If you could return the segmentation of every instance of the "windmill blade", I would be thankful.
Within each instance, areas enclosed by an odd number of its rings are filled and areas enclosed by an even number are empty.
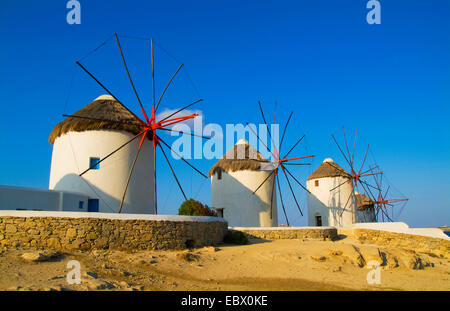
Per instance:
[[[139,145],[137,152],[132,164],[129,174],[126,184],[125,188],[121,201],[118,213],[121,213],[123,206],[124,201],[127,191],[132,174],[136,163],[140,152],[142,148],[143,144],[143,143]]]
[[[155,113],[158,108],[163,97],[166,91],[170,85],[172,81],[183,66],[185,64],[181,64],[174,74],[172,76],[169,81],[166,85],[164,89],[159,98],[155,108]]]
[[[330,162],[323,162],[325,163],[333,168],[337,170],[345,176],[350,176],[350,174],[341,168],[336,165],[336,166],[331,164]]]
[[[357,134],[357,129],[355,132],[355,137],[353,147],[352,155],[351,160],[352,158],[351,162],[354,163],[354,157],[356,144]]]
[[[176,133],[186,134],[192,136],[201,138],[206,139],[210,139],[213,137],[209,137],[196,134],[187,132],[174,130],[172,129],[162,128],[158,128],[158,130],[162,130]]]
[[[347,152],[347,155],[350,160],[351,165],[353,168],[353,161],[351,160],[351,156],[348,145],[347,140],[345,129],[345,127],[343,126],[344,140]]]
[[[279,178],[276,178],[277,186],[278,186],[278,190],[280,195],[280,199],[283,211],[287,224],[287,226],[290,226],[286,212],[282,196],[281,189],[279,181]]]
[[[296,198],[290,182],[288,177],[284,169],[282,170],[288,183],[290,190],[296,204],[301,215],[302,217],[303,215],[303,214],[299,204]]]
[[[284,168],[291,177],[306,191],[309,193],[311,193],[301,182],[296,179],[298,178],[295,178],[293,174],[286,168],[284,166]]]
[[[267,123],[262,109],[261,103],[259,100],[258,103],[262,117],[268,131],[269,136],[272,140],[272,137],[269,127]]]
[[[299,166],[310,165],[313,163],[283,163],[283,165],[290,165]]]
[[[173,116],[182,111],[199,102],[203,101],[203,99],[200,99],[180,109],[173,113],[161,120],[156,123],[161,122],[162,122],[168,119]]]
[[[157,154],[156,151],[156,147],[154,150],[154,161],[153,165],[154,171],[154,198],[155,198],[154,202],[155,214],[158,214],[157,193],[157,182],[156,165],[156,158]],[[154,137],[154,139],[159,139],[156,137]]]
[[[341,212],[339,216],[342,217],[342,216],[346,209],[349,202],[350,202],[350,197],[351,199],[353,195],[354,197],[354,191],[353,182],[352,185],[352,190],[344,206],[344,207]]]
[[[90,170],[108,158],[120,150],[127,145],[133,141],[138,137],[141,135],[143,135],[145,131],[142,131],[142,132],[136,135],[131,139],[123,144],[119,147],[97,162],[84,171],[80,174],[79,173],[80,178],[82,176]]]
[[[369,150],[369,146],[368,144],[366,151],[361,167],[358,174],[360,174],[362,169],[364,166],[367,156]]]
[[[275,173],[273,183],[272,183],[271,200],[270,217],[271,220],[273,217],[273,205],[274,197],[275,185],[276,179],[276,175]]]
[[[276,156],[274,154],[269,148],[262,140],[258,135],[254,129],[253,131],[253,129],[247,121],[246,124],[247,126],[263,145],[267,150],[268,152],[272,154],[272,156]]]
[[[135,114],[129,109],[119,100],[118,100],[116,96],[114,95],[92,74],[78,61],[76,61],[76,64],[81,68],[95,81],[111,96],[118,102],[129,112],[134,116],[137,121],[143,125],[145,125],[145,122],[144,122]]]
[[[151,47],[151,58],[152,76],[152,90],[153,94],[152,99],[152,109],[154,113],[155,109],[154,111],[155,105],[155,84],[154,67],[154,61],[153,44],[153,38],[150,39]]]
[[[181,156],[175,151],[163,140],[159,137],[158,138],[159,142],[160,141],[167,147],[182,160],[192,168],[204,177],[207,178],[209,178],[208,177],[195,167],[191,164],[188,162]]]
[[[353,168],[352,164],[351,163],[347,158],[345,154],[342,150],[335,137],[333,136],[335,135],[331,135],[333,139],[339,150],[343,156],[344,158],[351,168]]]
[[[170,162],[167,157],[164,150],[160,144],[161,148],[159,149],[161,150],[167,163],[168,163],[170,169],[179,187],[183,195],[185,200],[187,200],[187,198],[175,173]]]
[[[149,119],[142,104],[136,89],[127,66],[123,51],[122,50],[119,39],[117,33],[113,34],[115,35],[116,40],[121,56],[126,72],[133,90],[141,108],[141,110],[147,122],[149,122]]]
[[[302,141],[305,136],[305,133],[292,147],[286,154],[283,158],[287,158],[287,157],[294,148]]]
[[[252,194],[255,194],[262,186],[272,175],[273,173],[274,175],[275,170],[278,170],[276,169],[272,170],[271,172],[264,180],[256,189],[257,190],[254,190]]]
[[[345,184],[349,182],[350,180],[351,182],[351,179],[347,179],[347,180],[343,182],[337,186],[331,189],[330,192],[331,192]]]
[[[281,149],[284,139],[287,128],[288,125],[293,114],[293,112],[292,110],[285,125],[283,132],[282,137],[279,148],[279,149],[281,153]]]

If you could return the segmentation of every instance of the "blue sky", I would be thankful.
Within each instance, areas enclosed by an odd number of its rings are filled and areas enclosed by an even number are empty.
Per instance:
[[[295,118],[288,136],[291,141],[303,133],[307,135],[307,149],[316,156],[312,170],[326,157],[331,157],[344,167],[344,162],[331,138],[332,133],[342,138],[342,126],[358,131],[358,152],[364,153],[364,144],[371,143],[371,155],[383,169],[392,184],[410,199],[399,220],[405,221],[412,226],[450,225],[450,121],[450,4],[447,0],[418,1],[381,0],[381,25],[368,25],[366,21],[366,1],[167,1],[81,1],[81,25],[67,25],[66,20],[66,1],[17,1],[3,0],[0,4],[0,88],[2,96],[0,107],[1,163],[0,184],[45,188],[48,184],[52,147],[47,141],[48,135],[63,113],[72,113],[104,92],[75,68],[74,63],[116,32],[122,35],[153,38],[158,46],[155,50],[158,90],[182,60],[186,70],[177,81],[162,106],[169,109],[180,107],[199,95],[205,101],[196,107],[204,114],[206,123],[231,123],[260,122],[257,101],[261,100],[269,112],[275,100],[285,108],[294,110]],[[103,78],[138,112],[115,48],[111,42],[86,59],[86,64]],[[137,86],[148,100],[151,94],[147,41],[123,39]],[[160,162],[160,212],[174,213],[181,202],[176,186],[168,174],[165,163]],[[175,163],[187,193],[210,205],[210,182],[196,176],[182,163]],[[289,214],[295,225],[306,225],[306,217],[300,217],[290,201]],[[215,161],[198,160],[195,164],[206,172]],[[307,177],[307,170],[298,172],[298,176]]]

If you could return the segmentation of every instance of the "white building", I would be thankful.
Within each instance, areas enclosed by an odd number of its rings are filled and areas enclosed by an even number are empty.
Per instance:
[[[102,95],[73,115],[92,119],[74,118],[68,117],[54,127],[49,137],[49,142],[53,145],[49,189],[54,190],[81,193],[88,197],[88,211],[109,212],[118,212],[133,161],[137,152],[140,138],[136,139],[81,176],[79,175],[131,139],[140,131],[131,112],[112,97],[108,95]],[[154,151],[150,136],[146,137],[134,168],[126,194],[122,211],[124,213],[154,214]],[[99,121],[107,119],[112,122]]]
[[[265,158],[245,140],[241,140],[232,148],[210,169],[209,174],[211,178],[212,204],[213,208],[222,213],[230,226],[237,227],[269,227],[278,226],[277,210],[276,189],[274,174],[268,178],[273,169],[273,165]],[[253,192],[263,183],[266,178],[267,180],[258,190],[254,195]]]
[[[58,191],[43,189],[30,188],[11,186],[2,186],[0,188],[0,210],[23,210],[46,211],[67,211],[86,212],[88,207],[89,198],[83,194],[64,191]]]
[[[369,198],[361,194],[352,195],[353,190],[350,175],[330,158],[326,158],[323,162],[307,179],[307,189],[311,192],[307,194],[308,214],[308,222],[309,226],[325,226],[348,227],[355,223],[376,221],[373,203]]]

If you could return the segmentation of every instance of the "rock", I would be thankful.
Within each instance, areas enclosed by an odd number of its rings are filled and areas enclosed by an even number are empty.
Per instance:
[[[189,262],[193,261],[197,261],[199,256],[191,253],[189,252],[182,252],[184,253],[179,253],[175,256],[179,259],[182,260]]]
[[[326,261],[327,258],[324,256],[311,256],[311,259],[316,260],[314,261],[322,262]]]
[[[363,257],[366,263],[370,262],[371,261],[377,261],[380,265],[384,265],[386,264],[385,255],[384,253],[381,253],[379,249],[375,247],[371,247],[367,246],[360,249],[360,253]]]
[[[96,273],[92,272],[85,272],[84,275],[85,277],[94,279],[98,279],[98,275]]]
[[[331,250],[329,254],[331,255],[329,256],[341,256],[343,253],[343,251],[339,250]]]
[[[115,288],[114,285],[108,282],[98,279],[85,279],[84,282],[87,286],[89,290],[96,290],[111,289]]]
[[[220,250],[219,248],[211,246],[207,247],[203,247],[201,250],[201,251],[210,252],[216,252]]]
[[[25,253],[21,255],[21,258],[25,260],[25,261],[34,262],[39,262],[48,260],[49,258],[48,256],[41,252],[32,252],[28,253]]]

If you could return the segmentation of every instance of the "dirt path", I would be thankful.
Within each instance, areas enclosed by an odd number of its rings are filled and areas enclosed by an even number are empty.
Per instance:
[[[200,290],[381,290],[450,290],[450,259],[440,258],[433,254],[418,254],[413,251],[386,248],[370,245],[361,245],[351,240],[346,239],[338,242],[324,241],[315,241],[283,240],[271,241],[253,240],[248,246],[222,245],[218,248],[212,247],[187,251],[140,251],[132,252],[110,251],[77,252],[62,254],[52,259],[38,262],[26,261],[20,257],[32,250],[9,249],[0,253],[0,290],[7,290]],[[68,270],[66,266],[69,260],[77,260],[81,263],[82,281],[81,285],[69,285],[66,280]],[[380,278],[381,284],[368,284],[367,275],[370,270],[366,266],[368,262],[374,260],[381,263]]]

